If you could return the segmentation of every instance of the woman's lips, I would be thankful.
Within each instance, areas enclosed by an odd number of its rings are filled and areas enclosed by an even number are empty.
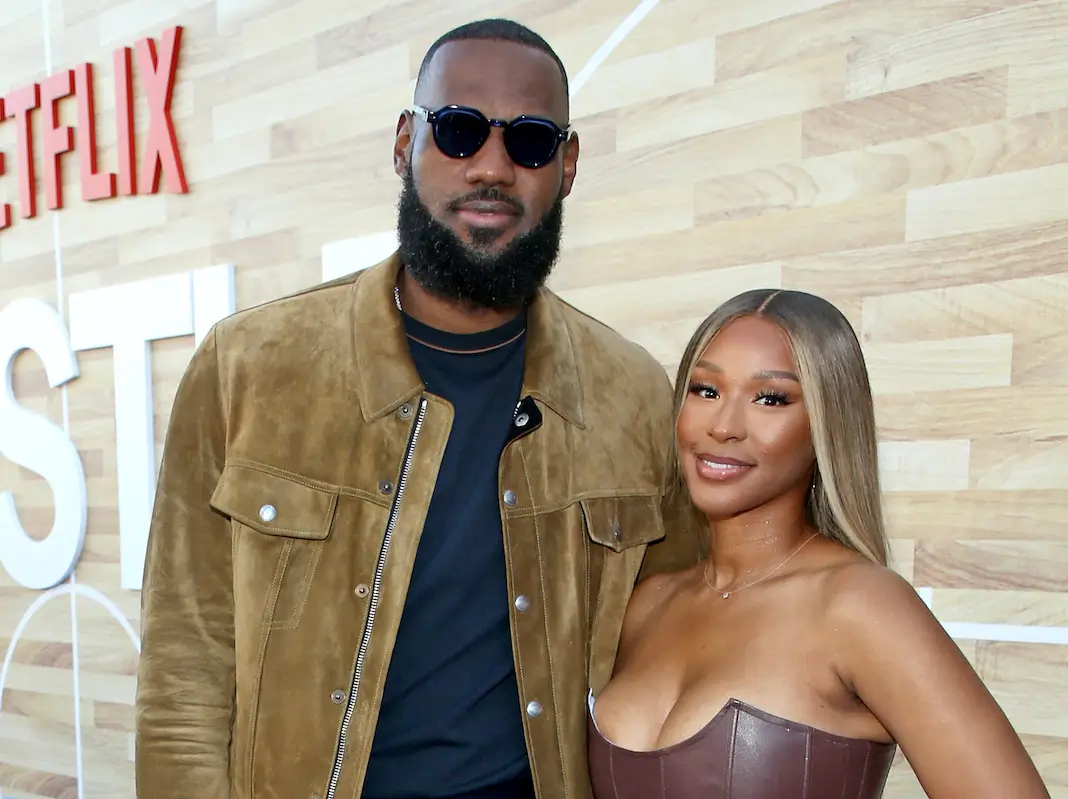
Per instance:
[[[695,456],[697,472],[699,476],[705,479],[723,482],[739,478],[747,473],[755,465],[729,457],[704,454]]]

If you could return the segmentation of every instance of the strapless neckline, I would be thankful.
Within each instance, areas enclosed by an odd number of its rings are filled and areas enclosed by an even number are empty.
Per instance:
[[[770,713],[735,697],[728,699],[712,719],[700,730],[680,742],[646,751],[626,749],[610,742],[596,726],[594,696],[590,690],[587,711],[588,757],[593,795],[599,799],[815,799],[879,799],[896,754],[896,744],[842,736]]]
[[[896,743],[845,736],[827,731],[771,713],[734,697],[729,698],[712,718],[701,728],[683,740],[666,746],[648,750],[635,750],[618,745],[607,737],[599,728],[594,711],[595,699],[591,688],[588,693],[587,703],[589,719],[595,732],[608,746],[634,757],[647,757],[658,758],[693,746],[709,735],[732,710],[736,710],[788,731],[804,732],[817,735],[844,743],[857,743],[868,744],[878,747],[896,747]]]

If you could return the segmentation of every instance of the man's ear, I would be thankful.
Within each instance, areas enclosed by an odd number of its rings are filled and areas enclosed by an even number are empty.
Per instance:
[[[567,197],[570,193],[577,174],[577,165],[580,147],[579,142],[579,137],[577,132],[572,132],[567,142],[563,145],[564,149],[563,156],[563,167],[562,196]]]
[[[394,145],[394,169],[397,175],[403,178],[407,172],[410,164],[414,129],[414,118],[412,114],[407,112],[402,112],[398,120]]]

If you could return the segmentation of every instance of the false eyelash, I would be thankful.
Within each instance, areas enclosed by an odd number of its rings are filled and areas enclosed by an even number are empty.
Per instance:
[[[758,392],[756,399],[771,398],[781,402],[787,402],[788,398],[785,393],[769,390]]]

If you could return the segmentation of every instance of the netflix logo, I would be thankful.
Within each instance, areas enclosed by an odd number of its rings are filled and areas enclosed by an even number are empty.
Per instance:
[[[188,193],[188,189],[170,109],[183,29],[178,25],[165,31],[159,45],[150,36],[138,41],[133,51],[128,46],[117,49],[113,56],[113,75],[116,89],[115,118],[118,152],[118,174],[98,171],[94,95],[94,68],[90,62],[56,73],[39,82],[12,91],[0,99],[0,123],[16,126],[16,172],[19,183],[19,215],[26,220],[37,215],[36,151],[38,146],[45,200],[49,210],[63,209],[64,202],[59,159],[76,149],[79,166],[81,197],[86,201],[157,193],[162,181],[172,193]],[[135,57],[140,83],[148,107],[149,121],[139,164],[136,159],[134,133],[133,61]],[[59,124],[59,103],[72,97],[77,103],[77,125],[69,126]],[[12,225],[11,205],[0,205],[0,231]],[[10,173],[9,159],[0,151],[0,177]]]

